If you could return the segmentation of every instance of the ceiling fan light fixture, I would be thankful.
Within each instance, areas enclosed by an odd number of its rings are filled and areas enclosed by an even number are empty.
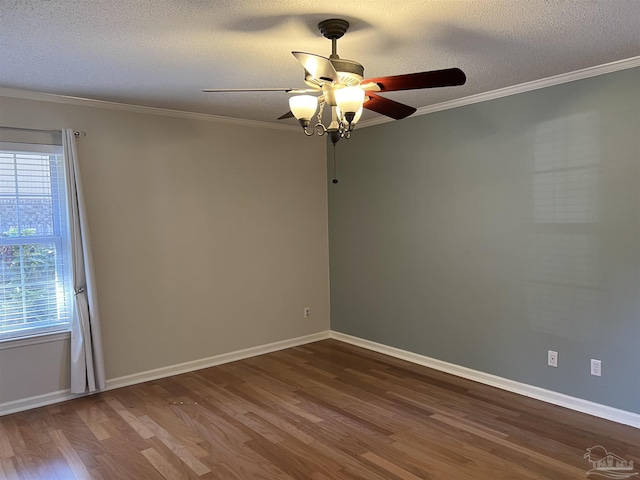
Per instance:
[[[297,95],[290,97],[289,101],[290,109],[296,119],[309,121],[317,111],[318,101],[317,97],[310,95]]]
[[[310,121],[317,109],[318,105],[318,98],[311,95],[298,95],[290,97],[289,102],[291,112],[299,122],[303,129],[305,134],[309,136],[313,134],[313,129],[310,133],[307,129],[310,123]]]
[[[365,93],[363,89],[358,86],[351,86],[353,87],[348,87],[336,89],[334,93],[336,102],[341,111],[348,120],[351,115],[351,123],[357,111],[361,109],[364,103]]]

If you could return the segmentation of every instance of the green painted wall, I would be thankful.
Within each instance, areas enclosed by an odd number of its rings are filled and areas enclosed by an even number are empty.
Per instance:
[[[468,106],[357,130],[350,140],[341,140],[337,147],[339,185],[329,183],[331,322],[334,330],[503,377],[640,414],[640,67]],[[590,358],[602,359],[603,377],[590,376]],[[559,368],[546,366],[548,349],[559,351]]]

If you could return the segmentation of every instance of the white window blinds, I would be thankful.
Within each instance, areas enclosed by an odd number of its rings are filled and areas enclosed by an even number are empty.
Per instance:
[[[69,329],[71,296],[69,279],[68,226],[65,180],[62,150],[60,146],[25,144],[13,144],[0,142],[0,340],[16,338]]]

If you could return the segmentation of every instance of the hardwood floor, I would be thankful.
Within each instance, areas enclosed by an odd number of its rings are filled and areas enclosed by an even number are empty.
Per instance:
[[[587,448],[599,445],[640,467],[640,431],[441,373],[333,340],[329,340],[108,392],[0,418],[0,474],[2,479],[303,479],[320,480],[343,479],[445,479],[449,480],[584,479],[592,466],[584,457]]]

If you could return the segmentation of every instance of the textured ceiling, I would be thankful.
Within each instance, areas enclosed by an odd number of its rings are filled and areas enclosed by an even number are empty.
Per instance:
[[[389,98],[420,107],[640,55],[640,0],[433,0],[369,1],[237,0],[0,0],[0,86],[5,87],[271,122],[288,110],[288,93],[202,93],[201,88],[256,87],[304,87],[302,67],[289,52],[296,50],[329,56],[332,44],[317,31],[317,22],[329,18],[345,18],[352,27],[338,43],[339,56],[362,63],[368,77],[459,67],[468,75],[465,86],[386,94]],[[362,118],[372,119],[378,115],[370,112]]]

